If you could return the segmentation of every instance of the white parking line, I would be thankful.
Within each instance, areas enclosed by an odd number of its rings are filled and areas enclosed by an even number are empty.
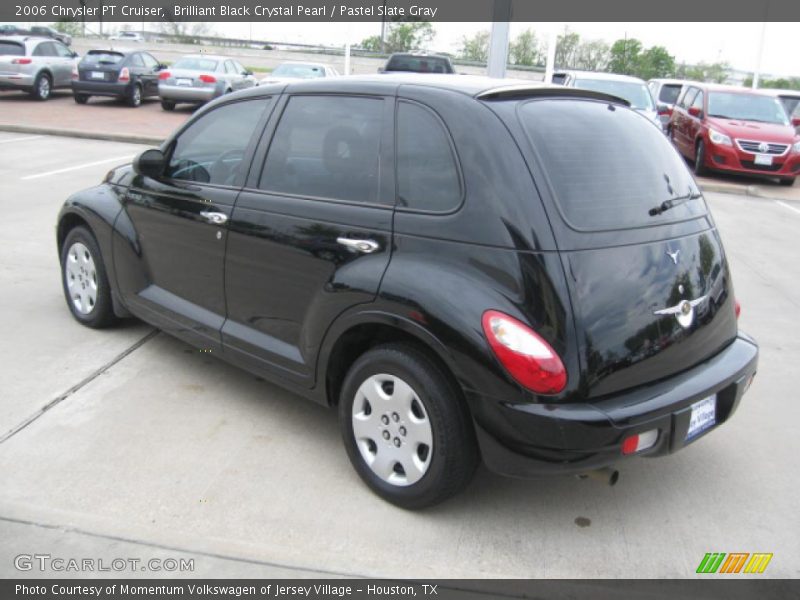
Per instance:
[[[799,214],[800,214],[800,209],[794,207],[790,205],[779,200],[776,200],[776,203],[790,210]]]
[[[41,139],[43,136],[34,135],[36,136],[28,136],[8,139],[4,139],[0,140],[0,144],[5,143],[18,142],[37,139]]]
[[[134,157],[131,155],[128,155],[119,157],[111,158],[83,164],[43,173],[22,177],[21,180],[30,180],[40,178],[72,171],[94,166],[112,162],[119,162],[129,160]]]

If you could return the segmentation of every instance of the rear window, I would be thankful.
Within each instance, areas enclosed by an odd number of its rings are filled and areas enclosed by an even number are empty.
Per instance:
[[[4,42],[0,41],[0,55],[10,56],[24,56],[25,53],[24,48],[21,44],[10,42]]]
[[[87,53],[81,62],[85,64],[118,64],[124,59],[124,55],[117,52],[92,50]]]
[[[662,86],[659,95],[659,101],[666,104],[674,105],[679,97],[682,88],[682,84],[666,84]]]
[[[282,77],[307,79],[316,78],[320,78],[325,76],[324,68],[318,65],[300,64],[282,64],[272,71],[272,75]]]
[[[203,71],[215,71],[217,67],[218,61],[210,59],[198,58],[181,58],[173,64],[173,69],[181,69]]]
[[[530,100],[518,108],[521,123],[535,150],[536,158],[546,174],[560,211],[566,222],[576,230],[599,231],[627,229],[660,224],[696,217],[706,213],[703,199],[687,200],[656,216],[651,216],[648,211],[667,200],[698,193],[696,185],[684,162],[660,130],[640,114],[627,108],[594,101],[566,99]]]
[[[609,94],[623,99],[629,102],[632,107],[636,109],[647,110],[654,110],[652,97],[646,85],[642,83],[602,79],[582,79],[575,79],[574,87]]]
[[[387,71],[404,71],[426,73],[451,73],[452,69],[447,60],[439,57],[397,56],[390,59],[385,69]]]

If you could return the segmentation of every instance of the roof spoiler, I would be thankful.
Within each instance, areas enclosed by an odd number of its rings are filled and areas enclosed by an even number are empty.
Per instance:
[[[622,98],[604,93],[576,88],[557,86],[539,86],[523,84],[497,87],[483,91],[475,95],[476,100],[492,100],[522,98],[553,97],[573,97],[591,99],[618,104],[629,107],[631,103]]]

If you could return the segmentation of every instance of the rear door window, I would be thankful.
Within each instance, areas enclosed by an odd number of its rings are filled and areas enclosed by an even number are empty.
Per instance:
[[[341,200],[364,203],[377,203],[379,186],[379,156],[382,126],[383,100],[377,98],[318,96],[294,96],[289,100],[273,137],[259,183],[259,188],[274,193]]]
[[[460,204],[462,195],[459,173],[449,136],[439,118],[431,111],[419,105],[407,102],[399,102],[397,112],[397,206],[426,211],[444,212],[454,209]]]
[[[702,199],[687,200],[658,215],[651,216],[649,211],[667,200],[676,199],[699,193],[686,165],[664,135],[645,118],[631,109],[596,101],[564,99],[560,100],[532,100],[521,105],[518,110],[519,119],[533,146],[535,157],[541,166],[563,218],[574,229],[584,231],[606,231],[650,226],[698,217],[707,213]]]

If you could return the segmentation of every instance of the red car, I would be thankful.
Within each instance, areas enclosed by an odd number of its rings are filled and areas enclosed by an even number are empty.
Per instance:
[[[753,175],[778,177],[782,185],[792,186],[800,169],[800,137],[792,126],[780,101],[773,96],[754,90],[725,86],[694,83],[685,86],[675,106],[667,128],[667,133],[680,153],[694,162],[696,175],[703,175],[713,170]]]

